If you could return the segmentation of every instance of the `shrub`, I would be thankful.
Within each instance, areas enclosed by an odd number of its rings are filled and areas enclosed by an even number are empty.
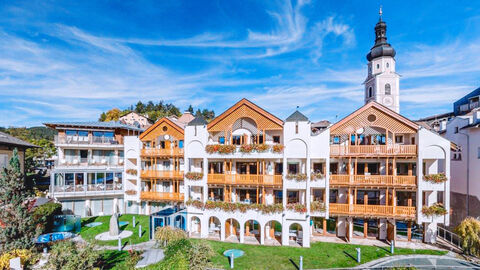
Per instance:
[[[447,214],[447,210],[444,207],[442,203],[434,203],[433,205],[429,206],[423,206],[422,211],[423,214],[427,216],[439,216]]]
[[[277,144],[273,145],[272,149],[274,153],[282,153],[284,149],[284,145],[280,144]]]
[[[306,181],[307,177],[307,175],[305,174],[300,173],[298,174],[287,174],[286,178],[290,180],[302,181]]]
[[[35,262],[37,258],[31,250],[25,249],[14,249],[14,250],[4,253],[0,256],[0,270],[9,270],[10,268],[10,259],[20,257],[20,259],[22,266],[26,269],[30,268],[27,266],[33,265]]]
[[[51,232],[53,228],[54,218],[55,215],[61,215],[62,213],[62,205],[58,203],[50,202],[48,202],[35,208],[33,212],[34,218],[37,223],[37,224],[41,229],[41,233],[50,232]]]
[[[163,227],[157,227],[157,228],[154,234],[154,238],[161,247],[166,247],[171,241],[175,241],[187,238],[186,234],[183,230],[169,226],[165,226]]]
[[[316,201],[312,201],[314,202],[311,202],[310,206],[310,210],[313,212],[325,212],[326,208],[325,209],[325,204],[322,202]]]
[[[183,252],[178,252],[173,255],[174,256],[165,257],[165,259],[158,264],[147,267],[147,269],[164,270],[173,270],[171,269],[180,270],[189,270],[189,263],[188,259]]]
[[[289,203],[291,204],[287,204],[287,209],[295,212],[302,213],[306,213],[307,209],[306,206],[300,203]]]
[[[190,180],[202,180],[203,178],[203,173],[195,172],[188,172],[185,174],[185,178],[189,179]]]
[[[461,244],[464,251],[465,252],[471,255],[480,256],[480,221],[472,217],[467,217],[455,228],[455,232],[462,238]]]
[[[423,177],[425,181],[431,182],[434,183],[442,183],[448,180],[445,174],[443,173],[437,173],[439,174],[434,174],[426,175]]]
[[[192,242],[189,239],[185,238],[184,239],[176,240],[169,243],[166,248],[164,253],[165,257],[168,257],[173,256],[178,252],[188,251],[192,246]]]
[[[193,244],[188,252],[188,256],[190,261],[190,269],[193,270],[200,270],[207,269],[211,267],[210,258],[214,256],[215,254],[213,250],[210,245],[206,242],[202,241],[198,242],[193,243]]]
[[[93,244],[87,244],[85,245],[81,244],[77,244],[71,241],[61,241],[53,245],[48,261],[44,269],[55,270],[86,270],[93,269],[100,262],[101,256],[97,251],[93,249]]]

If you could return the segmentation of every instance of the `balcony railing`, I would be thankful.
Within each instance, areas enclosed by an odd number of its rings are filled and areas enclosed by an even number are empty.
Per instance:
[[[386,217],[415,218],[416,212],[416,207],[402,206],[371,205],[359,204],[349,204],[329,203],[329,213],[335,215],[361,216],[370,216],[377,217],[379,216]]]
[[[66,166],[70,167],[79,166],[109,166],[107,167],[116,166],[123,166],[124,162],[124,158],[117,158],[115,156],[112,160],[110,157],[99,157],[98,159],[88,158],[81,158],[77,157],[79,158],[70,158],[58,161],[58,160],[55,161],[55,165],[56,167],[61,166]]]
[[[407,155],[412,156],[416,155],[417,151],[417,145],[412,145],[391,144],[387,145],[330,145],[330,155],[335,156],[360,156],[383,155],[390,156],[397,155]]]
[[[183,171],[166,171],[146,170],[142,170],[141,173],[141,178],[154,178],[173,179],[183,179],[184,175]]]
[[[89,136],[79,136],[59,135],[55,135],[54,139],[56,144],[63,144],[84,145],[94,144],[109,145],[116,145],[123,144],[123,140],[118,140],[114,137]]]
[[[416,186],[416,176],[412,176],[398,175],[396,176],[390,175],[338,175],[332,174],[334,175],[330,175],[330,185],[337,185],[356,186],[354,185],[363,186]]]
[[[141,192],[140,195],[140,199],[146,201],[183,201],[184,199],[184,195],[183,193],[165,192],[155,192],[149,191],[147,192]]]
[[[120,182],[115,184],[99,184],[77,185],[70,185],[58,186],[54,186],[53,191],[57,193],[63,193],[84,192],[92,192],[113,191],[121,191],[123,186]]]
[[[268,185],[277,186],[282,185],[283,181],[282,180],[282,175],[262,175],[240,174],[208,174],[208,184],[218,184],[241,185]]]
[[[158,156],[183,156],[184,152],[184,149],[182,148],[161,149],[159,149],[161,148],[152,148],[148,149],[141,149],[141,156],[153,156],[151,157]]]

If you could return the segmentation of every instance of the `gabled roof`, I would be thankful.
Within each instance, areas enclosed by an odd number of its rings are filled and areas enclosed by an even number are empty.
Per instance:
[[[296,122],[305,121],[309,121],[307,117],[297,110],[293,113],[288,117],[287,117],[285,121],[288,122]]]
[[[188,126],[198,126],[207,125],[208,123],[204,118],[204,117],[200,115],[196,117],[193,120],[188,123]]]
[[[29,148],[38,147],[38,146],[32,144],[24,141],[5,133],[1,132],[0,133],[0,145],[4,145],[17,146],[25,148]]]
[[[340,128],[351,125],[353,124],[348,122],[355,120],[355,118],[360,117],[364,113],[370,111],[375,110],[381,114],[394,119],[403,126],[403,130],[417,131],[419,128],[418,124],[401,115],[390,109],[376,102],[372,101],[366,104],[355,111],[330,127],[331,133]],[[362,119],[357,119],[356,121],[359,125],[367,123]],[[388,124],[394,126],[399,126],[395,125],[390,121],[384,121],[383,124]],[[356,131],[356,127],[353,126],[348,128],[350,128],[352,133]]]
[[[283,129],[283,121],[279,118],[275,116],[267,111],[261,108],[257,105],[245,98],[243,98],[224,112],[211,121],[208,125],[208,129],[210,130],[223,120],[227,118],[237,110],[243,107],[247,107],[249,112],[250,112],[256,116],[260,116],[270,121],[272,127],[269,128],[274,129]],[[246,118],[253,115],[245,115]]]
[[[65,128],[72,127],[95,128],[116,129],[122,129],[138,131],[143,131],[143,129],[116,121],[101,122],[99,121],[94,121],[90,122],[58,122],[44,123],[45,126],[55,129],[57,127],[61,127]]]
[[[166,117],[163,117],[160,119],[155,123],[144,131],[139,137],[141,139],[142,139],[157,128],[157,127],[163,123],[166,123],[172,127],[183,135],[184,133],[184,129],[176,123],[170,119]]]

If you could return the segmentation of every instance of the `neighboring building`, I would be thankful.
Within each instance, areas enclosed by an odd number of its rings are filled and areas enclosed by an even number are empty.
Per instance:
[[[7,167],[12,155],[15,148],[17,149],[22,171],[25,172],[25,153],[26,149],[36,147],[38,147],[34,145],[29,143],[7,134],[0,131],[0,169]]]
[[[123,182],[124,160],[124,136],[131,135],[138,135],[142,130],[138,128],[117,122],[58,122],[44,124],[58,132],[55,138],[55,145],[57,149],[57,155],[54,169],[51,175],[50,196],[62,204],[64,212],[84,216],[105,215],[124,212],[124,186]]]
[[[144,129],[149,128],[152,124],[152,120],[145,116],[137,113],[135,112],[128,112],[120,117],[119,120],[122,123],[132,126],[138,127]]]

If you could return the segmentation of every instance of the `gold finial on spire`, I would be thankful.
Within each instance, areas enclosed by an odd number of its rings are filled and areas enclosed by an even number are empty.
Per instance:
[[[380,5],[379,12],[380,21],[382,18],[382,13],[383,15],[382,9],[382,5]]]

